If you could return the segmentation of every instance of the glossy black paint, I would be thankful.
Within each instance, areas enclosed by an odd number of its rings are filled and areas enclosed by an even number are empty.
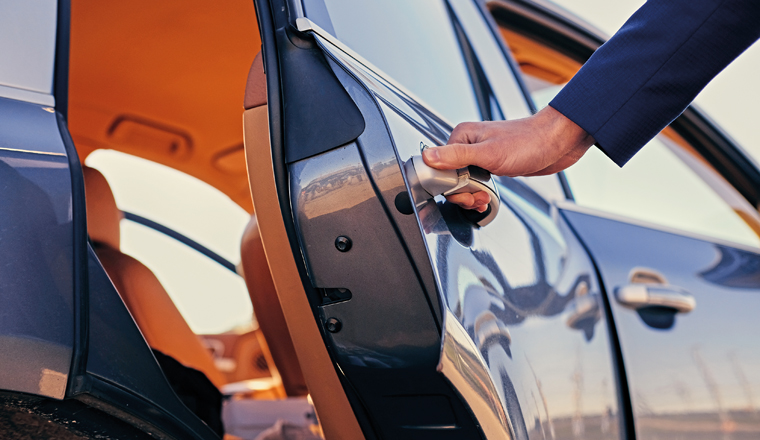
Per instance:
[[[286,161],[284,139],[285,127],[283,123],[284,106],[280,84],[280,70],[276,32],[290,26],[287,9],[283,1],[277,1],[270,5],[270,0],[253,0],[262,44],[261,52],[266,73],[267,89],[267,100],[274,175],[278,190],[278,196],[281,213],[284,219],[294,218],[290,205],[290,195],[286,188],[290,187]],[[285,220],[284,224],[292,254],[306,293],[313,310],[315,320],[320,321],[316,310],[323,300],[319,290],[314,288],[310,281],[303,259],[298,257],[301,253],[298,236],[293,222]],[[344,387],[344,391],[354,410],[354,413],[368,440],[375,438],[369,417],[357,394],[336,367],[336,371]],[[323,338],[327,336],[323,333]]]
[[[327,328],[335,319],[341,322],[340,332],[326,333],[326,343],[346,380],[359,396],[371,425],[363,425],[366,435],[369,429],[380,438],[398,439],[445,438],[478,438],[478,430],[456,394],[435,370],[440,353],[440,327],[428,296],[421,278],[408,245],[422,245],[414,218],[397,212],[393,204],[398,192],[405,189],[396,156],[377,106],[359,83],[335,66],[339,78],[362,110],[368,126],[357,142],[291,165],[291,195],[302,246],[312,284],[318,288],[341,287],[352,291],[350,300],[323,306],[318,311]],[[348,236],[352,242],[351,250],[343,253],[335,247],[334,236]],[[402,229],[417,233],[416,238],[404,239]]]
[[[610,303],[618,334],[629,385],[637,439],[685,436],[692,438],[756,438],[760,432],[752,391],[760,379],[760,357],[755,336],[760,330],[756,314],[760,307],[760,285],[758,281],[760,251],[707,241],[696,237],[658,230],[640,225],[564,209],[563,213],[593,255],[608,292],[631,283],[632,274],[643,269],[657,271],[670,286],[684,290],[694,296],[697,306],[689,313],[654,314],[646,310],[632,310],[621,305],[610,294]],[[664,326],[664,318],[671,320]]]
[[[62,141],[53,109],[34,104],[0,98],[0,249],[0,303],[0,344],[3,355],[0,359],[0,388],[63,398],[69,372],[74,336],[73,308],[74,304],[74,263],[71,182],[67,153]]]

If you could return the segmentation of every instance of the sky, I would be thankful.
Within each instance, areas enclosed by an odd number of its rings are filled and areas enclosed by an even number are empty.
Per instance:
[[[756,127],[755,119],[758,112],[755,104],[760,100],[760,74],[760,43],[751,47],[712,81],[695,100],[698,107],[716,122],[748,152],[756,159],[760,163],[760,132]],[[644,2],[640,0],[554,0],[555,3],[574,13],[611,36]]]

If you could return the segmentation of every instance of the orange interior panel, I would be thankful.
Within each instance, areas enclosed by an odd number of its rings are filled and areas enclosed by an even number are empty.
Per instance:
[[[158,162],[192,175],[216,187],[249,212],[252,208],[247,176],[240,119],[248,70],[261,45],[253,5],[250,0],[227,0],[220,2],[197,0],[137,0],[126,2],[74,0],[71,7],[71,25],[69,95],[69,127],[82,160],[92,151],[99,148],[110,148]]]
[[[523,73],[533,76],[553,84],[563,84],[569,81],[581,67],[581,63],[525,36],[504,27],[500,27],[500,31],[504,39]]]

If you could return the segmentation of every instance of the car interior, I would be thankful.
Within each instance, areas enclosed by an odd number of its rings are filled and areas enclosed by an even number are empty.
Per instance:
[[[236,271],[244,278],[256,313],[257,328],[214,335],[195,335],[157,276],[144,264],[120,250],[120,224],[124,217],[102,172],[84,165],[88,231],[93,248],[150,347],[170,356],[186,366],[202,371],[224,394],[233,395],[235,400],[274,402],[290,398],[305,402],[308,392],[270,274],[253,210],[246,166],[241,119],[244,99],[255,106],[267,102],[261,58],[254,59],[261,45],[253,4],[249,1],[226,2],[224,7],[199,1],[138,2],[106,4],[89,1],[72,2],[68,125],[82,164],[94,150],[116,150],[173,168],[211,185],[247,212],[251,218],[239,239],[241,259]],[[260,66],[259,83],[245,91],[252,64]],[[246,414],[246,426],[258,423]],[[302,413],[303,405],[294,410]]]
[[[258,226],[262,221],[275,222],[279,209],[264,210],[276,202],[273,195],[251,194],[249,180],[261,179],[270,167],[266,79],[260,55],[261,43],[252,1],[240,0],[213,3],[197,0],[110,2],[79,0],[71,3],[71,17],[68,126],[82,164],[96,150],[114,150],[161,164],[205,182],[229,198],[251,217],[240,238],[240,263],[236,270],[244,278],[258,325],[243,332],[232,331],[215,335],[196,335],[151,268],[121,250],[120,223],[124,219],[105,176],[95,168],[84,166],[88,229],[91,245],[150,346],[203,373],[233,402],[240,402],[239,420],[225,419],[228,424],[254,424],[261,406],[246,407],[251,401],[272,405],[294,398],[308,406],[306,395],[315,401],[323,427],[327,422],[332,430],[341,430],[341,410],[346,404],[321,372],[334,370],[301,289],[284,289],[286,277],[293,286],[301,281],[278,262],[291,257],[289,245],[264,245]],[[505,39],[533,91],[566,83],[584,62],[497,19]],[[735,208],[755,232],[760,232],[760,219],[756,210],[737,204]],[[668,128],[664,135],[710,167],[678,133]],[[282,406],[283,413],[303,410]],[[240,119],[245,110],[245,135]],[[267,426],[264,420],[256,434]],[[262,211],[254,214],[254,203]],[[234,364],[219,361],[233,358]]]

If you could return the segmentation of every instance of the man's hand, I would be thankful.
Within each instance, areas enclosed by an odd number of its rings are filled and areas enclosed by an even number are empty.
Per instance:
[[[423,159],[429,166],[440,169],[456,169],[471,165],[476,165],[487,170],[496,175],[514,177],[552,174],[561,171],[578,161],[595,141],[590,135],[569,119],[548,105],[533,116],[519,120],[461,123],[453,130],[447,145],[428,149],[422,152]],[[481,212],[485,211],[490,200],[488,194],[482,191],[474,194],[459,194],[448,196],[448,200],[461,206],[466,209],[475,209]]]

